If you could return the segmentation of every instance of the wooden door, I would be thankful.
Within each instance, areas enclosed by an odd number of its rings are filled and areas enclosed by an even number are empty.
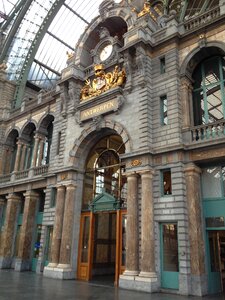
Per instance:
[[[115,286],[118,286],[119,276],[121,274],[125,271],[126,250],[126,232],[127,216],[127,212],[124,210],[118,210],[117,213],[117,226],[116,231],[117,229],[116,238],[116,257],[115,276]]]
[[[78,266],[78,279],[87,281],[91,279],[92,268],[93,246],[93,238],[94,216],[92,212],[81,213],[80,233],[79,244]]]

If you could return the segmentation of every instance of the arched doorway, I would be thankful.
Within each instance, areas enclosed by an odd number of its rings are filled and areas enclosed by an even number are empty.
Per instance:
[[[109,135],[99,140],[89,153],[86,163],[84,182],[80,232],[78,263],[78,279],[84,280],[99,279],[103,278],[104,281],[108,280],[117,284],[119,275],[122,273],[125,267],[125,260],[126,250],[125,245],[126,223],[126,178],[123,174],[124,167],[119,156],[125,152],[125,146],[120,136],[116,135]]]

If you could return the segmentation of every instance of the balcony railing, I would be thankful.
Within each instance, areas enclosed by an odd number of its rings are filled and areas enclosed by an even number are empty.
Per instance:
[[[186,31],[192,30],[205,24],[208,23],[213,20],[219,17],[220,15],[220,7],[217,7],[199,16],[192,18],[184,23],[185,32]]]
[[[29,177],[28,176],[28,174],[29,170],[22,170],[24,171],[19,171],[15,173],[15,179],[21,179]]]
[[[48,172],[48,165],[41,165],[43,166],[36,167],[32,170],[34,170],[34,174],[35,176],[44,174]]]
[[[15,182],[15,180],[18,180],[26,178],[31,178],[35,176],[40,176],[38,175],[46,174],[48,171],[48,165],[45,165],[41,166],[25,170],[21,171],[13,172],[9,174],[3,175],[0,176],[0,184],[2,184],[8,182]]]
[[[223,121],[220,121],[208,124],[197,126],[191,128],[192,141],[205,141],[218,138],[225,137],[225,120],[221,120]]]

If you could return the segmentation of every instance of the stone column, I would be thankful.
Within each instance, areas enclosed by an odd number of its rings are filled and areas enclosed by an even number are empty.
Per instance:
[[[15,172],[19,171],[20,162],[21,156],[21,152],[22,144],[19,140],[17,143],[17,150],[15,163],[14,170]]]
[[[20,168],[19,168],[21,171],[24,170],[25,162],[26,154],[27,146],[28,145],[24,144],[22,146],[22,151],[20,163]]]
[[[186,193],[189,225],[188,232],[189,230],[190,251],[191,278],[192,284],[192,294],[202,296],[206,291],[204,293],[206,279],[205,276],[205,253],[203,235],[202,215],[201,210],[201,189],[200,176],[201,170],[197,166],[192,163],[186,165],[185,169],[186,189]]]
[[[190,109],[191,101],[190,94],[191,82],[187,77],[183,77],[181,80],[181,99],[182,103],[183,119],[183,126],[182,124],[183,129],[190,128]]]
[[[34,138],[35,140],[33,153],[32,162],[32,167],[36,167],[37,159],[38,150],[39,142],[39,136],[36,134]]]
[[[31,255],[33,236],[35,223],[35,219],[37,210],[37,204],[39,196],[39,194],[32,190],[30,190],[25,193],[24,192],[25,200],[24,207],[23,220],[21,228],[20,239],[19,243],[18,258],[15,265],[15,270],[19,271],[28,270],[30,269]]]
[[[20,197],[13,193],[11,193],[6,197],[7,199],[6,215],[5,218],[4,229],[1,241],[0,256],[0,268],[11,268],[12,259],[13,255],[13,251],[14,239],[16,227],[18,216],[21,198],[20,200]]]
[[[60,248],[62,236],[63,220],[64,211],[65,199],[65,187],[63,186],[58,186],[57,189],[56,207],[55,212],[55,217],[54,224],[52,241],[51,252],[51,261],[48,265],[48,267],[55,267],[57,266],[59,262]]]
[[[38,162],[38,166],[41,166],[42,158],[43,160],[44,146],[44,140],[42,139],[40,139],[39,143],[39,147]]]
[[[126,244],[127,248],[126,255],[126,269],[124,273],[124,275],[129,275],[133,276],[138,275],[138,258],[139,254],[138,247],[139,246],[138,239],[138,175],[134,173],[130,173],[132,174],[127,174],[127,188],[128,186],[127,195],[127,223]]]
[[[71,260],[72,237],[73,229],[74,212],[75,192],[76,187],[72,184],[71,184],[66,187],[66,195],[64,213],[63,220],[62,237],[60,251],[60,256],[58,268],[70,268],[71,266],[70,262]]]
[[[140,276],[145,277],[156,277],[155,268],[155,247],[154,224],[154,213],[153,190],[153,170],[148,170],[141,173],[142,186],[141,221],[141,269]]]

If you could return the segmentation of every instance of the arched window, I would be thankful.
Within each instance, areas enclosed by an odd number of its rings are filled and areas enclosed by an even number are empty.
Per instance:
[[[104,191],[113,196],[120,201],[123,201],[123,195],[125,186],[126,178],[122,176],[122,172],[121,171],[123,167],[120,160],[119,155],[125,152],[125,147],[121,137],[115,135],[111,135],[102,139],[94,146],[89,155],[87,161],[84,181],[84,185],[83,202],[82,209],[88,209],[88,206],[94,198],[100,194]]]
[[[193,87],[193,100],[194,122],[194,126],[205,124],[217,122],[225,118],[225,92],[224,88],[225,84],[225,62],[224,57],[220,56],[215,56],[206,59],[199,64],[196,68],[193,73],[193,78],[194,82]]]

